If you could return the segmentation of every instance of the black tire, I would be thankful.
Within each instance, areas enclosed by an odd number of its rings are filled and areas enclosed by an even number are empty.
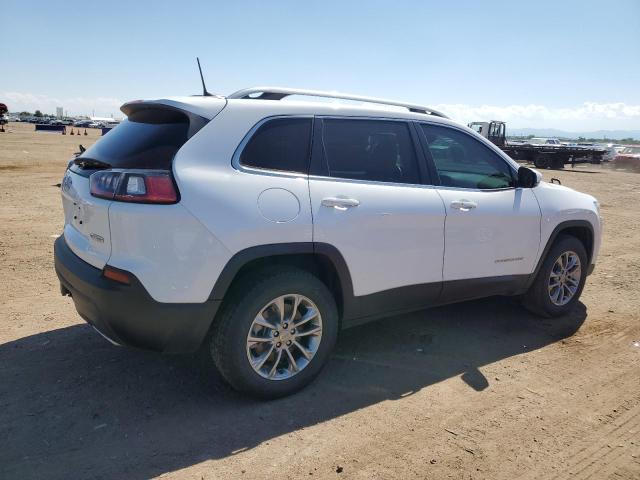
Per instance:
[[[577,303],[584,287],[588,268],[588,259],[586,250],[582,242],[574,236],[560,234],[548,252],[533,283],[523,297],[523,305],[530,311],[536,314],[547,318],[563,316],[571,312]],[[578,256],[580,261],[581,273],[577,290],[569,302],[564,305],[557,305],[553,303],[550,297],[548,288],[551,271],[556,261],[563,252],[575,252]]]
[[[549,167],[550,163],[550,159],[548,155],[546,154],[541,153],[536,155],[535,154],[533,161],[535,167],[541,169],[545,169]]]
[[[235,389],[263,399],[271,399],[289,395],[303,388],[317,376],[326,363],[335,344],[339,328],[339,319],[335,301],[331,292],[318,278],[304,270],[288,267],[267,267],[256,271],[239,280],[225,300],[222,308],[204,345],[206,358],[213,362],[225,380]],[[247,336],[253,320],[263,307],[277,297],[289,294],[304,295],[316,305],[322,318],[322,334],[320,343],[315,354],[306,366],[290,378],[275,380],[270,380],[259,375],[250,364],[247,354]]]
[[[562,158],[554,158],[552,162],[551,167],[553,169],[559,170],[560,169],[564,169],[564,164],[565,166],[564,159]]]

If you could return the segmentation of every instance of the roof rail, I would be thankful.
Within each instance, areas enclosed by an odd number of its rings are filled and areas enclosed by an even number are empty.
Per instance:
[[[229,99],[249,99],[272,100],[280,100],[285,97],[292,95],[319,97],[341,99],[401,107],[407,108],[411,112],[433,115],[444,118],[448,118],[446,115],[429,107],[383,99],[333,92],[275,87],[254,87],[237,91],[226,97]]]

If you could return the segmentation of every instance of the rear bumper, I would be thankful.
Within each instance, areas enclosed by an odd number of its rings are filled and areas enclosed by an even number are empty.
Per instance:
[[[221,302],[213,299],[203,303],[159,303],[151,297],[139,280],[132,275],[131,285],[125,285],[102,277],[102,271],[88,264],[73,253],[61,235],[54,244],[55,269],[61,284],[62,290],[70,293],[76,308],[81,317],[114,343],[132,347],[169,353],[188,353],[196,351],[207,333]]]

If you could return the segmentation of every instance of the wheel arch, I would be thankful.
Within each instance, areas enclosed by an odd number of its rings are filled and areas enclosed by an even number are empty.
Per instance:
[[[527,288],[533,283],[550,249],[561,234],[569,235],[574,237],[581,241],[584,246],[587,253],[588,265],[591,265],[594,251],[594,227],[588,220],[569,220],[560,223],[556,226],[550,235],[542,252],[537,262],[536,267],[527,284]],[[587,270],[590,274],[590,269]]]
[[[209,297],[210,300],[223,300],[227,293],[240,278],[257,269],[277,265],[286,265],[302,269],[311,273],[318,277],[329,289],[334,294],[340,318],[355,316],[356,305],[354,301],[351,277],[346,263],[341,253],[334,246],[324,243],[302,242],[261,245],[247,248],[238,252],[228,261],[218,278]]]

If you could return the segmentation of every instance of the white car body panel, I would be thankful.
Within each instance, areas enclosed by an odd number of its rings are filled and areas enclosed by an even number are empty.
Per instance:
[[[181,193],[181,203],[215,235],[229,251],[235,253],[253,246],[279,243],[312,241],[312,221],[307,176],[301,175],[272,173],[265,171],[252,173],[234,168],[232,164],[233,155],[247,133],[256,123],[270,113],[264,107],[260,109],[238,110],[224,110],[183,146],[176,156],[174,162],[174,175]],[[268,219],[259,208],[258,201],[262,193],[270,189],[287,190],[297,201],[299,212],[294,218]],[[212,272],[212,281],[216,280],[218,272]]]
[[[166,303],[201,303],[207,300],[213,287],[212,278],[216,278],[231,256],[230,252],[194,217],[181,204],[167,205],[152,205],[111,202],[109,210],[109,220],[113,241],[111,255],[107,263],[114,267],[134,273],[145,287],[154,300]]]
[[[496,190],[477,190],[443,187],[438,187],[437,191],[442,197],[446,210],[445,249],[443,279],[445,281],[499,276],[528,274],[533,272],[536,264],[540,242],[540,209],[536,198],[531,189],[515,188]],[[475,208],[460,210],[452,207],[452,202],[467,201],[475,203]]]
[[[435,189],[429,186],[415,186],[343,180],[333,178],[311,177],[310,187],[314,224],[314,241],[330,244],[338,249],[344,258],[352,278],[354,295],[358,296],[409,285],[441,282],[444,245],[444,206]],[[357,200],[360,205],[344,209],[322,205],[322,200],[330,197],[344,197]]]
[[[546,245],[556,226],[564,222],[577,220],[589,222],[593,229],[593,239],[594,243],[591,264],[595,265],[600,247],[602,228],[602,220],[599,214],[596,199],[590,195],[579,192],[564,186],[541,182],[533,191],[539,203],[542,215],[541,222],[541,246]]]
[[[111,202],[91,195],[89,189],[89,179],[67,171],[61,183],[61,194],[65,219],[64,236],[67,243],[73,252],[86,262],[97,268],[102,269],[107,262],[111,252],[111,239],[109,227],[108,209]]]

